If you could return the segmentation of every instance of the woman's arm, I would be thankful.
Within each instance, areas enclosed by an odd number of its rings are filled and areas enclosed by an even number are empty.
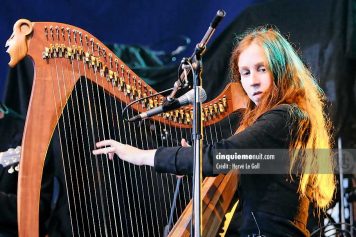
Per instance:
[[[290,134],[290,112],[291,106],[287,105],[282,105],[269,111],[264,114],[252,125],[241,132],[232,136],[209,145],[204,145],[202,149],[203,157],[203,176],[214,176],[218,174],[218,172],[214,173],[214,157],[217,151],[221,151],[233,149],[239,150],[244,149],[288,149]],[[193,149],[184,147],[159,147],[155,154],[155,170],[161,173],[186,174],[193,174]]]
[[[96,147],[100,149],[93,150],[93,154],[95,155],[106,154],[109,156],[109,159],[113,159],[114,153],[118,156],[123,160],[131,163],[137,165],[145,165],[154,166],[154,158],[156,151],[156,149],[150,150],[144,150],[125,144],[120,143],[114,140],[104,140],[97,143],[96,142]]]
[[[236,134],[227,139],[224,139],[212,145],[207,145],[203,147],[203,174],[207,176],[214,175],[213,171],[214,165],[213,155],[216,150],[237,149],[252,149],[256,148],[263,149],[288,148],[290,129],[289,125],[290,118],[289,111],[291,106],[281,106],[270,111],[261,116],[254,124],[238,134]],[[156,171],[160,172],[178,174],[191,174],[193,171],[193,148],[184,146],[182,142],[182,147],[163,147],[153,150],[143,150],[111,140],[107,140],[96,143],[96,145],[99,149],[93,151],[94,155],[103,154],[107,154],[111,160],[116,153],[121,159],[137,165],[147,165],[154,166]]]
[[[157,149],[148,150],[144,150],[128,145],[120,143],[114,140],[103,140],[95,144],[98,149],[93,150],[93,155],[107,154],[109,157],[109,159],[113,159],[114,154],[118,155],[121,159],[136,165],[145,165],[154,166],[154,159]],[[190,146],[185,139],[181,139],[181,147],[190,147]]]

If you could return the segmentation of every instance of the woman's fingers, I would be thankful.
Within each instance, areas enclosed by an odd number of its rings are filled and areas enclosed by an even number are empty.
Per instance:
[[[190,146],[187,141],[183,138],[181,141],[181,146],[186,147],[190,147]]]
[[[104,154],[115,153],[115,147],[111,147],[112,146],[108,147],[102,148],[94,150],[93,149],[93,154],[95,155]]]
[[[114,145],[119,142],[117,142],[113,140],[104,140],[96,143],[96,147],[110,146],[114,146]]]
[[[147,165],[154,166],[154,158],[156,150],[142,150],[135,147],[112,140],[104,140],[96,143],[97,150],[95,148],[92,152],[94,155],[107,154],[107,157],[112,160],[115,154],[122,160],[129,162],[136,165]]]
[[[112,159],[113,159],[114,153],[118,152],[120,147],[122,144],[114,140],[102,140],[104,141],[97,142],[96,145],[97,148],[99,148],[101,149],[97,149],[93,150],[93,154],[95,155],[104,154],[109,154],[109,158]],[[104,147],[104,148],[100,148],[102,147]]]
[[[187,139],[182,138],[181,142],[181,146],[184,147],[190,147],[190,146],[186,140]],[[182,175],[176,175],[178,179],[179,178],[185,177]]]

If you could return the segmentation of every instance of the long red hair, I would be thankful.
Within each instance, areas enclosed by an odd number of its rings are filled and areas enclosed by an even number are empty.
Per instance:
[[[260,45],[264,50],[267,60],[268,69],[274,81],[273,85],[266,94],[257,107],[251,100],[249,102],[237,133],[252,125],[260,115],[281,104],[291,104],[297,107],[299,112],[292,114],[298,122],[298,128],[289,148],[291,156],[291,163],[290,172],[297,163],[301,165],[300,181],[299,190],[300,195],[307,195],[307,188],[311,188],[312,199],[316,203],[318,207],[325,208],[331,203],[335,187],[335,181],[333,173],[332,157],[330,150],[332,141],[330,134],[331,124],[324,112],[324,108],[326,99],[323,92],[308,69],[303,63],[298,55],[289,42],[281,35],[279,31],[270,27],[259,27],[245,33],[240,39],[232,54],[230,62],[231,72],[232,79],[239,82],[241,80],[238,65],[240,53],[253,43]],[[323,151],[322,154],[318,151]]]

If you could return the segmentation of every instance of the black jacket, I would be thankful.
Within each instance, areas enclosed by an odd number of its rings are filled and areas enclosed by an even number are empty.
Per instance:
[[[306,226],[309,203],[308,198],[300,198],[297,192],[300,180],[296,177],[292,180],[289,174],[289,165],[283,166],[284,172],[278,172],[278,174],[241,174],[238,189],[238,195],[240,200],[239,207],[228,230],[228,235],[237,236],[246,236],[254,234],[258,234],[258,229],[251,212],[255,215],[257,223],[262,233],[266,236],[309,236]],[[217,149],[281,149],[288,150],[293,134],[294,128],[297,128],[297,108],[290,105],[281,105],[267,112],[258,118],[254,124],[243,131],[217,143],[203,147],[203,175],[214,175],[214,155]],[[155,157],[155,169],[159,172],[165,172],[177,174],[191,174],[193,169],[193,163],[191,158],[193,153],[193,147],[180,147],[164,148],[162,147],[157,150]],[[289,157],[284,157],[285,161],[284,164],[289,164]]]

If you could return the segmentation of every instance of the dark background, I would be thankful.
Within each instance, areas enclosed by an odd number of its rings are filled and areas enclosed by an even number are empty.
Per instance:
[[[191,39],[190,48],[186,50],[186,56],[190,56],[194,47],[201,39],[218,9],[224,9],[227,13],[226,17],[221,24],[216,32],[215,36],[219,35],[223,29],[227,27],[239,13],[248,6],[257,2],[263,2],[262,0],[216,1],[192,0],[175,0],[171,1],[155,0],[151,1],[137,0],[89,0],[85,1],[65,0],[56,1],[34,0],[6,0],[1,1],[0,16],[0,46],[4,47],[7,40],[11,34],[14,23],[21,18],[25,18],[31,21],[45,21],[67,23],[82,28],[94,35],[103,43],[114,43],[150,46],[157,50],[174,50],[182,41],[179,37],[184,36]],[[0,87],[2,92],[5,79],[7,74],[9,57],[4,48],[0,52]]]
[[[266,24],[276,25],[287,38],[291,41],[315,76],[327,95],[329,107],[327,111],[334,122],[335,130],[335,138],[342,136],[346,147],[355,147],[356,115],[355,101],[356,39],[355,33],[356,23],[356,0],[266,0],[254,1],[250,0],[236,1],[205,1],[201,0],[191,1],[184,0],[178,1],[74,1],[7,1],[2,2],[0,10],[0,41],[5,46],[6,39],[11,35],[13,24],[20,18],[26,18],[32,21],[47,21],[68,23],[84,29],[91,33],[105,44],[121,44],[117,47],[112,46],[123,61],[158,90],[171,87],[176,78],[177,64],[183,56],[191,56],[194,47],[201,39],[218,9],[225,9],[227,15],[210,42],[204,58],[203,84],[208,94],[208,98],[213,98],[219,94],[229,81],[228,63],[235,36],[242,33],[248,28]],[[20,81],[17,72],[8,79],[7,75],[9,58],[4,49],[0,54],[0,95],[5,103],[23,115],[27,99],[31,83]],[[168,54],[182,45],[185,50],[174,56]],[[152,61],[151,56],[158,57],[159,61]],[[121,45],[130,45],[130,48],[123,49]],[[144,46],[144,50],[132,52]]]

